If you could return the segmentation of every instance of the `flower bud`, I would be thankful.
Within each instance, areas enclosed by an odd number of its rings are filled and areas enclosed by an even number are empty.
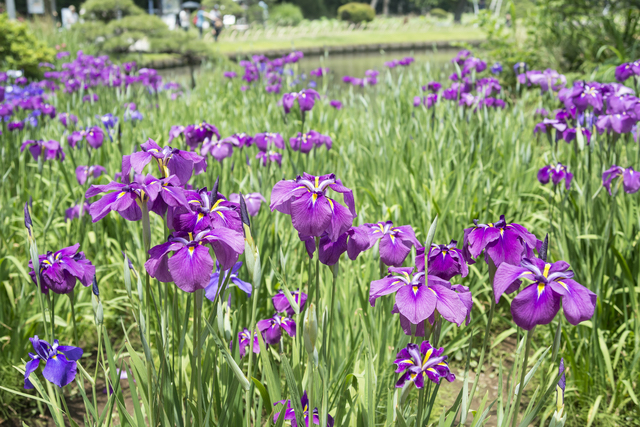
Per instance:
[[[310,356],[314,353],[318,332],[318,323],[316,313],[315,306],[312,302],[305,312],[305,315],[303,321],[303,336],[304,340],[305,348],[307,352]]]
[[[98,326],[103,324],[103,307],[101,301],[98,301],[95,310],[95,322]]]

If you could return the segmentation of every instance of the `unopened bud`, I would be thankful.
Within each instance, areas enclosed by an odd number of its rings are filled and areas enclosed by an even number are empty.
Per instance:
[[[318,323],[316,313],[315,306],[312,302],[305,312],[303,323],[303,336],[304,340],[305,348],[308,354],[311,355],[314,353],[318,332]]]
[[[98,326],[103,324],[103,307],[101,301],[97,301],[97,306],[95,309],[95,322]]]

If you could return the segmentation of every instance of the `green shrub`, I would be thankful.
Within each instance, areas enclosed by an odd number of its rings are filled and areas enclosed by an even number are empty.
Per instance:
[[[270,13],[268,19],[279,25],[291,26],[295,26],[299,24],[304,18],[300,7],[290,3],[284,3],[275,6]]]
[[[9,20],[7,14],[0,14],[0,59],[0,69],[12,69],[23,70],[26,76],[31,77],[37,77],[42,74],[38,66],[39,62],[51,62],[54,57],[55,51],[47,46],[45,42],[39,39],[28,29],[27,24]]]
[[[168,27],[160,17],[153,15],[148,15],[128,16],[120,20],[114,20],[107,25],[107,29],[109,33],[117,34],[121,34],[128,31],[132,31],[141,32],[147,35],[154,35],[164,33],[169,31]]]
[[[438,19],[446,19],[449,17],[449,13],[444,10],[440,8],[434,8],[429,11],[430,15],[435,18]]]
[[[224,15],[233,15],[239,18],[244,14],[244,10],[239,4],[232,0],[205,0],[201,2],[201,3],[207,11],[212,10],[216,4],[219,6],[221,14]]]
[[[357,24],[363,22],[368,22],[372,21],[375,17],[375,11],[372,7],[367,4],[363,3],[352,2],[344,5],[338,8],[337,14],[339,19],[352,22]]]
[[[120,13],[122,17],[133,15],[140,15],[145,14],[143,10],[134,4],[133,0],[89,0],[81,5],[81,12],[84,8],[84,15],[85,19],[96,19],[104,22],[108,22],[118,18]]]
[[[264,22],[264,9],[257,4],[254,4],[247,9],[247,17],[250,23],[251,22],[256,22],[260,23]]]

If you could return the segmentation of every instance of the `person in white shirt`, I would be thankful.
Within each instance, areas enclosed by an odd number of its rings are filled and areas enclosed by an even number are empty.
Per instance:
[[[189,30],[190,22],[189,24],[190,19],[189,14],[186,9],[182,9],[179,13],[179,19],[180,25],[184,31],[188,31]]]

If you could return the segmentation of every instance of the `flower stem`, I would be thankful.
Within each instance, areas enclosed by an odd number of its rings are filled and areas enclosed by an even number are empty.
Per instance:
[[[247,370],[247,379],[252,379],[252,369],[254,341],[253,338],[255,334],[256,322],[256,317],[258,294],[257,288],[252,294],[253,301],[252,304],[252,311],[250,327],[251,335],[250,344],[248,365]],[[246,426],[251,427],[251,388],[250,386],[246,393],[246,407],[245,412]]]
[[[482,370],[490,333],[490,329],[492,322],[493,317],[495,310],[495,300],[490,295],[491,303],[484,335],[483,343],[479,360],[477,372],[469,397],[469,402],[473,399],[479,379]]]
[[[49,294],[47,294],[47,298],[49,306],[50,311],[51,333],[51,343],[56,340],[55,339],[55,310],[54,303],[55,305],[54,297],[53,297]]]
[[[331,352],[330,354],[331,342],[331,334],[333,329],[332,326],[334,318],[334,306],[336,289],[337,277],[339,273],[339,260],[332,268],[332,273],[333,273],[331,302],[330,305],[327,343],[327,346],[325,354],[325,358],[327,365],[329,373],[330,373],[330,360]]]
[[[201,329],[202,322],[201,321],[201,314],[204,290],[205,289],[198,289],[195,293],[194,316],[194,350],[196,362],[196,380],[198,385],[197,390],[197,405],[196,424],[199,425],[202,421],[200,417],[202,413],[202,374],[201,347],[202,343],[200,343]]]
[[[151,236],[150,227],[150,221],[147,201],[142,200],[141,205],[142,214],[143,236],[144,256],[148,261],[149,257],[150,241]],[[150,324],[151,320],[150,309],[151,301],[150,278],[148,273],[145,274],[146,293],[145,316],[145,332],[147,344],[151,348],[150,331]],[[147,374],[147,398],[151,404],[152,398],[152,360],[146,360]],[[149,410],[150,425],[154,425],[154,412]]]
[[[75,344],[78,346],[80,344],[78,339],[77,328],[75,311],[74,302],[74,294],[69,292],[68,296],[70,301],[71,311],[73,323],[73,328]]]
[[[319,276],[319,247],[320,237],[316,237],[315,239],[316,249],[316,257],[315,280],[315,290],[316,294],[315,296],[316,306],[320,313],[322,312],[320,308],[319,299],[320,299]]]
[[[514,407],[514,417],[512,423],[512,427],[516,427],[519,410],[520,403],[523,392],[524,387],[524,383],[530,350],[533,334],[535,330],[535,326],[533,330],[527,331],[526,345],[523,363],[521,369],[520,381],[517,395]]]

